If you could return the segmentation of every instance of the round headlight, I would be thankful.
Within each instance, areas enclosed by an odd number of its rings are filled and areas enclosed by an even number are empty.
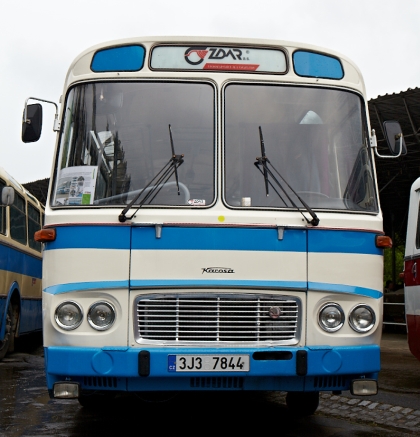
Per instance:
[[[110,328],[113,324],[115,320],[115,310],[113,306],[109,303],[104,301],[93,303],[88,312],[87,318],[89,323],[94,329],[99,330],[106,330]]]
[[[63,329],[68,330],[72,330],[77,328],[82,323],[83,317],[83,313],[82,309],[79,304],[73,301],[67,301],[62,303],[56,308],[55,315],[55,319],[57,324]]]
[[[339,330],[343,326],[345,318],[344,313],[342,309],[338,304],[332,303],[326,303],[320,310],[318,320],[320,327],[324,330],[328,332],[335,332]]]
[[[357,332],[364,333],[370,331],[374,326],[376,321],[376,317],[374,312],[372,308],[366,305],[360,304],[355,307],[350,311],[349,318],[349,323],[352,329]]]

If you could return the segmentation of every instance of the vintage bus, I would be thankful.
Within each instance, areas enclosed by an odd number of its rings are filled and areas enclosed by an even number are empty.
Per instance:
[[[82,405],[99,405],[120,392],[174,392],[208,390],[258,390],[287,392],[286,405],[302,415],[316,411],[320,391],[340,392],[347,389],[358,395],[376,394],[382,324],[383,250],[391,241],[384,235],[374,167],[375,133],[370,130],[364,82],[356,65],[341,54],[310,45],[277,41],[225,38],[158,37],[125,39],[98,45],[83,52],[70,66],[53,128],[58,132],[44,227],[36,236],[44,244],[43,275],[44,340],[47,383],[51,398],[78,398]],[[30,104],[24,104],[23,141],[37,141],[41,132],[42,104]]]
[[[13,352],[15,338],[22,335],[42,330],[42,306],[41,299],[42,287],[41,283],[42,267],[41,243],[35,240],[34,234],[41,229],[44,217],[44,207],[40,202],[2,168],[0,168],[0,193],[1,197],[0,206],[0,360],[4,358],[7,352]]]

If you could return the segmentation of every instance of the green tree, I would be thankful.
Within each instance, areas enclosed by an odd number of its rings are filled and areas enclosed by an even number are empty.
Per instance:
[[[395,253],[395,283],[402,283],[402,281],[399,277],[399,274],[403,272],[404,266],[404,261],[405,245],[401,244],[394,247]],[[383,276],[384,286],[387,280],[393,280],[393,249],[384,249],[384,278]]]

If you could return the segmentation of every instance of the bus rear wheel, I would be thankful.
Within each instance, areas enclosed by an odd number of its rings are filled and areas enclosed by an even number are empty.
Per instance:
[[[13,314],[12,307],[13,306],[9,305],[7,310],[6,319],[5,334],[4,338],[0,341],[0,360],[2,360],[5,356],[8,351],[11,344],[13,335],[14,335],[13,330]]]
[[[286,398],[286,403],[290,411],[294,414],[298,416],[309,416],[315,413],[319,405],[319,392],[288,392]]]

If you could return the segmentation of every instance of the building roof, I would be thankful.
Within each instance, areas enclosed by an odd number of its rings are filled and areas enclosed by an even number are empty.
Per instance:
[[[50,178],[47,178],[43,179],[28,183],[22,185],[33,195],[44,205],[46,204],[48,191],[49,179]]]

